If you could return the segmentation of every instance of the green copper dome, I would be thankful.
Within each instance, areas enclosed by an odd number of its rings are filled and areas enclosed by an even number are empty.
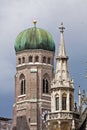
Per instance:
[[[35,26],[32,28],[30,28],[25,30],[20,33],[19,34],[16,39],[14,47],[15,47],[15,50],[16,52],[28,49],[40,49],[52,51],[55,51],[55,45],[52,35],[48,32],[40,28],[38,28]]]

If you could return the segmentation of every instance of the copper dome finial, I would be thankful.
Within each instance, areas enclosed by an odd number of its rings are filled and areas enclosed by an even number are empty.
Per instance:
[[[35,20],[33,20],[34,26],[35,28],[36,26],[37,21]]]

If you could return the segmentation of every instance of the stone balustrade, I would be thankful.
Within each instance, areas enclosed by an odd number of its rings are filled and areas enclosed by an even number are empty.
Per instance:
[[[73,114],[68,112],[61,112],[51,113],[52,112],[48,113],[46,117],[46,121],[52,120],[63,119],[72,119],[73,118]]]

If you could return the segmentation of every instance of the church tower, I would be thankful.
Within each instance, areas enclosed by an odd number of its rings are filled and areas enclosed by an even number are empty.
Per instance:
[[[68,66],[68,55],[67,57],[66,52],[64,40],[64,31],[65,27],[64,29],[63,24],[62,22],[60,28],[59,26],[60,32],[60,42],[59,47],[58,54],[56,58],[56,69],[55,76],[51,83],[51,112],[48,113],[46,118],[47,126],[49,130],[75,130],[75,122],[76,122],[74,118],[76,118],[75,114],[74,103],[74,85],[73,81],[70,77]]]
[[[54,69],[53,64],[54,64],[54,60],[55,44],[53,39],[50,33],[40,28],[37,28],[36,25],[36,20],[34,20],[34,27],[27,29],[23,31],[17,36],[15,44],[16,58],[16,66],[15,85],[15,102],[13,106],[14,111],[13,126],[13,130],[46,130],[46,128],[42,121],[41,117],[43,112],[47,110],[48,111],[50,111],[51,105],[51,101],[50,90],[51,86],[50,84],[53,77],[53,73]],[[67,59],[66,56],[65,59]]]

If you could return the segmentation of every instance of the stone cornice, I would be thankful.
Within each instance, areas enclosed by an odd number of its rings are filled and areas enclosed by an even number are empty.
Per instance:
[[[55,88],[51,88],[51,93],[52,91],[61,90],[69,90],[74,91],[74,88],[68,87],[53,87]]]

